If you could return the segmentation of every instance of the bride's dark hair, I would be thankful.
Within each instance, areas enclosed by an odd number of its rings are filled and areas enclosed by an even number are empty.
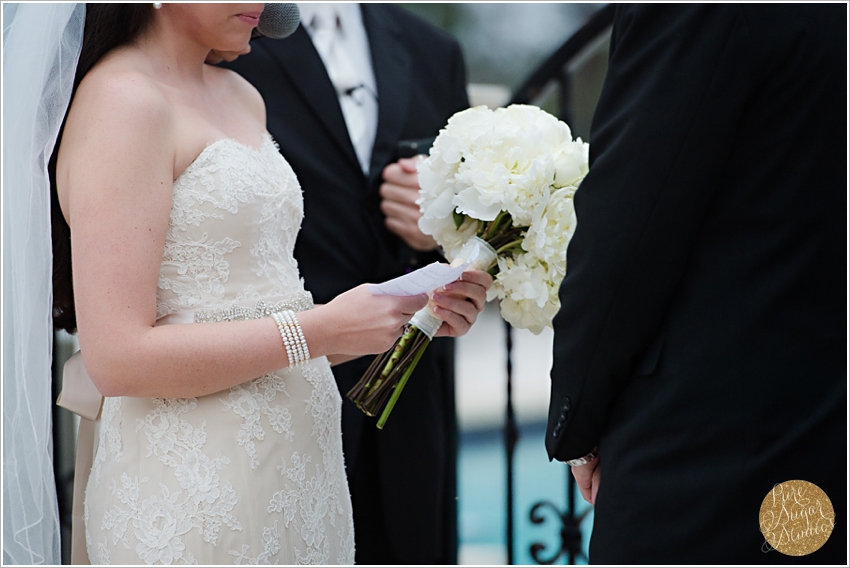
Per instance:
[[[74,79],[71,101],[82,79],[106,53],[115,48],[131,43],[149,26],[153,18],[153,8],[151,3],[87,3],[82,47]],[[48,165],[51,190],[51,211],[53,258],[53,320],[55,329],[63,329],[73,334],[76,330],[76,318],[72,279],[71,252],[71,233],[59,207],[55,171],[59,145],[64,127],[64,120]]]

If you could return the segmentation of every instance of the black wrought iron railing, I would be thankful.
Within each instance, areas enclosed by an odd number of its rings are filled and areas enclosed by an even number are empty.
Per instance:
[[[558,117],[572,125],[573,113],[571,63],[609,36],[614,14],[614,5],[609,4],[596,11],[591,18],[530,75],[512,96],[509,104],[534,104],[548,93],[553,85],[558,93]],[[534,524],[544,524],[547,518],[555,518],[561,525],[557,535],[560,541],[554,551],[548,551],[545,543],[535,542],[529,545],[530,556],[538,564],[554,564],[564,555],[568,564],[574,564],[583,556],[581,523],[591,508],[586,508],[581,514],[577,514],[575,481],[567,467],[567,501],[563,509],[551,501],[543,500],[534,503],[528,513],[529,521]],[[507,361],[507,400],[504,433],[507,474],[507,504],[506,543],[508,564],[515,564],[514,455],[519,436],[513,405],[513,366],[512,359],[513,343],[511,326],[505,322]],[[548,510],[552,515],[543,514]]]
[[[607,4],[592,15],[588,21],[580,28],[530,75],[515,91],[512,96],[509,104],[533,104],[536,99],[546,92],[546,88],[554,82],[559,84],[561,95],[560,99],[559,118],[568,122],[571,117],[569,64],[578,56],[601,37],[610,35],[610,29],[613,22],[615,6],[611,4]]]

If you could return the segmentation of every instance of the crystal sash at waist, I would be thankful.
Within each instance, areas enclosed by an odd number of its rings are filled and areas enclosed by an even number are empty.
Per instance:
[[[287,298],[275,301],[259,300],[252,308],[234,304],[226,308],[206,308],[198,310],[181,310],[159,318],[155,325],[235,321],[270,317],[273,313],[284,310],[301,311],[313,308],[312,295],[304,290]],[[102,405],[102,397],[86,371],[79,350],[66,362],[63,373],[63,386],[57,404],[89,420],[95,421]]]
[[[270,317],[273,313],[285,310],[299,312],[314,308],[312,296],[308,291],[302,291],[281,300],[260,300],[251,307],[235,303],[226,308],[204,308],[196,310],[180,310],[163,316],[156,320],[156,326],[175,324],[221,322],[226,321],[237,321]]]

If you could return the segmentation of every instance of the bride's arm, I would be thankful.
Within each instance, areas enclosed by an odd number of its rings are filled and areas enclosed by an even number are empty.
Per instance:
[[[214,393],[288,365],[288,360],[275,322],[270,318],[248,321],[155,327],[157,285],[171,206],[175,156],[174,122],[170,105],[142,76],[129,75],[104,77],[91,73],[81,85],[67,121],[59,158],[57,181],[62,208],[71,228],[73,268],[79,339],[86,367],[99,390],[106,396],[185,397]],[[374,296],[361,285],[319,308],[298,314],[312,357],[343,351],[361,355],[381,352],[391,346],[409,316],[425,304],[426,297],[402,298]]]

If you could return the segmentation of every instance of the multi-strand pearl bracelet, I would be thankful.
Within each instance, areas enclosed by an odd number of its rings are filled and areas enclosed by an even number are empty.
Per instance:
[[[309,349],[301,327],[294,312],[290,310],[284,310],[282,311],[274,312],[272,316],[277,325],[290,362],[290,366],[298,365],[307,361],[310,359]]]

